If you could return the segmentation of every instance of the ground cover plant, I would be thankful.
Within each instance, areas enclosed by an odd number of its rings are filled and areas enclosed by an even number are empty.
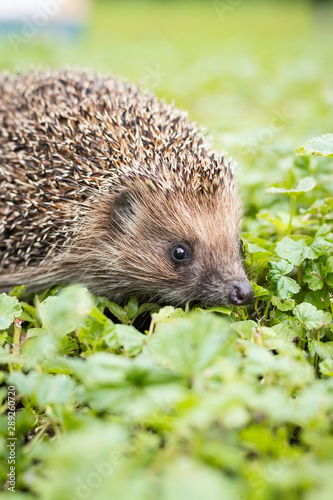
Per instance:
[[[333,138],[329,105],[332,101],[332,60],[324,29],[318,34],[315,20],[304,5],[243,6],[221,11],[222,3],[192,5],[189,23],[189,4],[143,5],[133,13],[127,8],[101,2],[95,18],[95,35],[105,36],[107,14],[112,14],[115,27],[104,46],[113,47],[121,40],[121,50],[110,52],[111,62],[106,63],[106,54],[89,45],[86,65],[98,54],[99,67],[140,79],[140,67],[155,69],[155,78],[145,82],[159,94],[176,98],[176,104],[189,109],[191,115],[212,130],[216,147],[228,147],[238,159],[237,171],[243,197],[244,215],[242,238],[244,261],[256,293],[253,306],[204,308],[192,303],[183,309],[138,303],[134,296],[123,308],[76,285],[64,289],[53,288],[37,296],[24,297],[24,287],[0,296],[0,363],[1,367],[0,470],[4,498],[8,497],[8,462],[15,454],[16,498],[29,499],[170,499],[330,500],[333,452],[333,181]],[[52,53],[52,65],[64,60],[64,47],[42,49],[38,42],[31,41],[17,54],[0,55],[1,66],[11,68],[24,52],[28,60],[44,62]],[[129,70],[122,61],[135,60],[130,50],[139,31],[148,25],[160,27],[139,40],[142,59]],[[89,44],[84,40],[68,49],[68,63],[78,57],[79,48]],[[165,56],[156,78],[156,61],[161,50]],[[172,18],[174,39],[167,45],[167,32]],[[172,43],[176,43],[182,57],[176,58]],[[217,31],[221,32],[220,44],[216,47]],[[94,38],[97,47],[102,46],[102,39]],[[187,76],[179,66],[185,63]],[[270,41],[270,51],[262,42]],[[152,48],[149,36],[157,42]]]

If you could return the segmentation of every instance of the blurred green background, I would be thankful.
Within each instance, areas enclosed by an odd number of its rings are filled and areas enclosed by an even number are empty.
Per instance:
[[[227,151],[237,158],[241,185],[250,187],[262,180],[262,170],[268,171],[270,181],[279,178],[278,172],[284,168],[284,160],[278,162],[279,152],[293,151],[311,137],[332,131],[333,81],[333,57],[332,2],[308,2],[225,0],[195,2],[191,1],[118,1],[94,0],[84,29],[76,33],[47,35],[40,30],[33,36],[14,38],[10,31],[2,29],[0,40],[0,69],[25,69],[32,65],[51,66],[73,65],[115,74],[141,84],[180,107],[188,110],[191,118],[204,126],[212,137],[215,149]]]

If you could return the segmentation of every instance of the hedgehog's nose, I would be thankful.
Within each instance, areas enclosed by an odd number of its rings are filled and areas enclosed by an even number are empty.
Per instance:
[[[254,292],[249,282],[233,282],[231,286],[230,301],[234,304],[239,305],[244,305],[249,303],[253,301],[254,297]]]

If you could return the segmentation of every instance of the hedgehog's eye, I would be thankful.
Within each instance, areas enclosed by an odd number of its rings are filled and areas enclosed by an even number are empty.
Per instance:
[[[183,245],[177,245],[173,247],[172,252],[172,258],[176,261],[182,261],[187,259],[190,257],[189,252],[185,246]]]

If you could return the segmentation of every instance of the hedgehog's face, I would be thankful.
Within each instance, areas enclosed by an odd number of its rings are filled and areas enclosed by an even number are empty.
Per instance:
[[[195,300],[207,305],[215,305],[232,303],[240,305],[253,301],[253,292],[244,270],[241,256],[239,223],[240,215],[237,196],[230,193],[213,201],[205,199],[200,203],[191,203],[178,195],[172,197],[162,196],[140,196],[136,193],[125,192],[119,195],[116,200],[113,211],[113,242],[118,253],[117,266],[121,279],[132,292],[165,303],[182,304],[189,300]]]
[[[253,301],[253,290],[246,276],[242,263],[241,251],[239,242],[238,241],[239,254],[232,259],[228,259],[228,263],[218,258],[218,249],[213,247],[200,239],[194,239],[189,243],[181,241],[176,243],[173,247],[169,247],[169,258],[173,263],[174,268],[176,272],[181,278],[180,292],[186,296],[188,300],[194,299],[206,305],[216,305],[232,303],[238,305],[243,305]]]

